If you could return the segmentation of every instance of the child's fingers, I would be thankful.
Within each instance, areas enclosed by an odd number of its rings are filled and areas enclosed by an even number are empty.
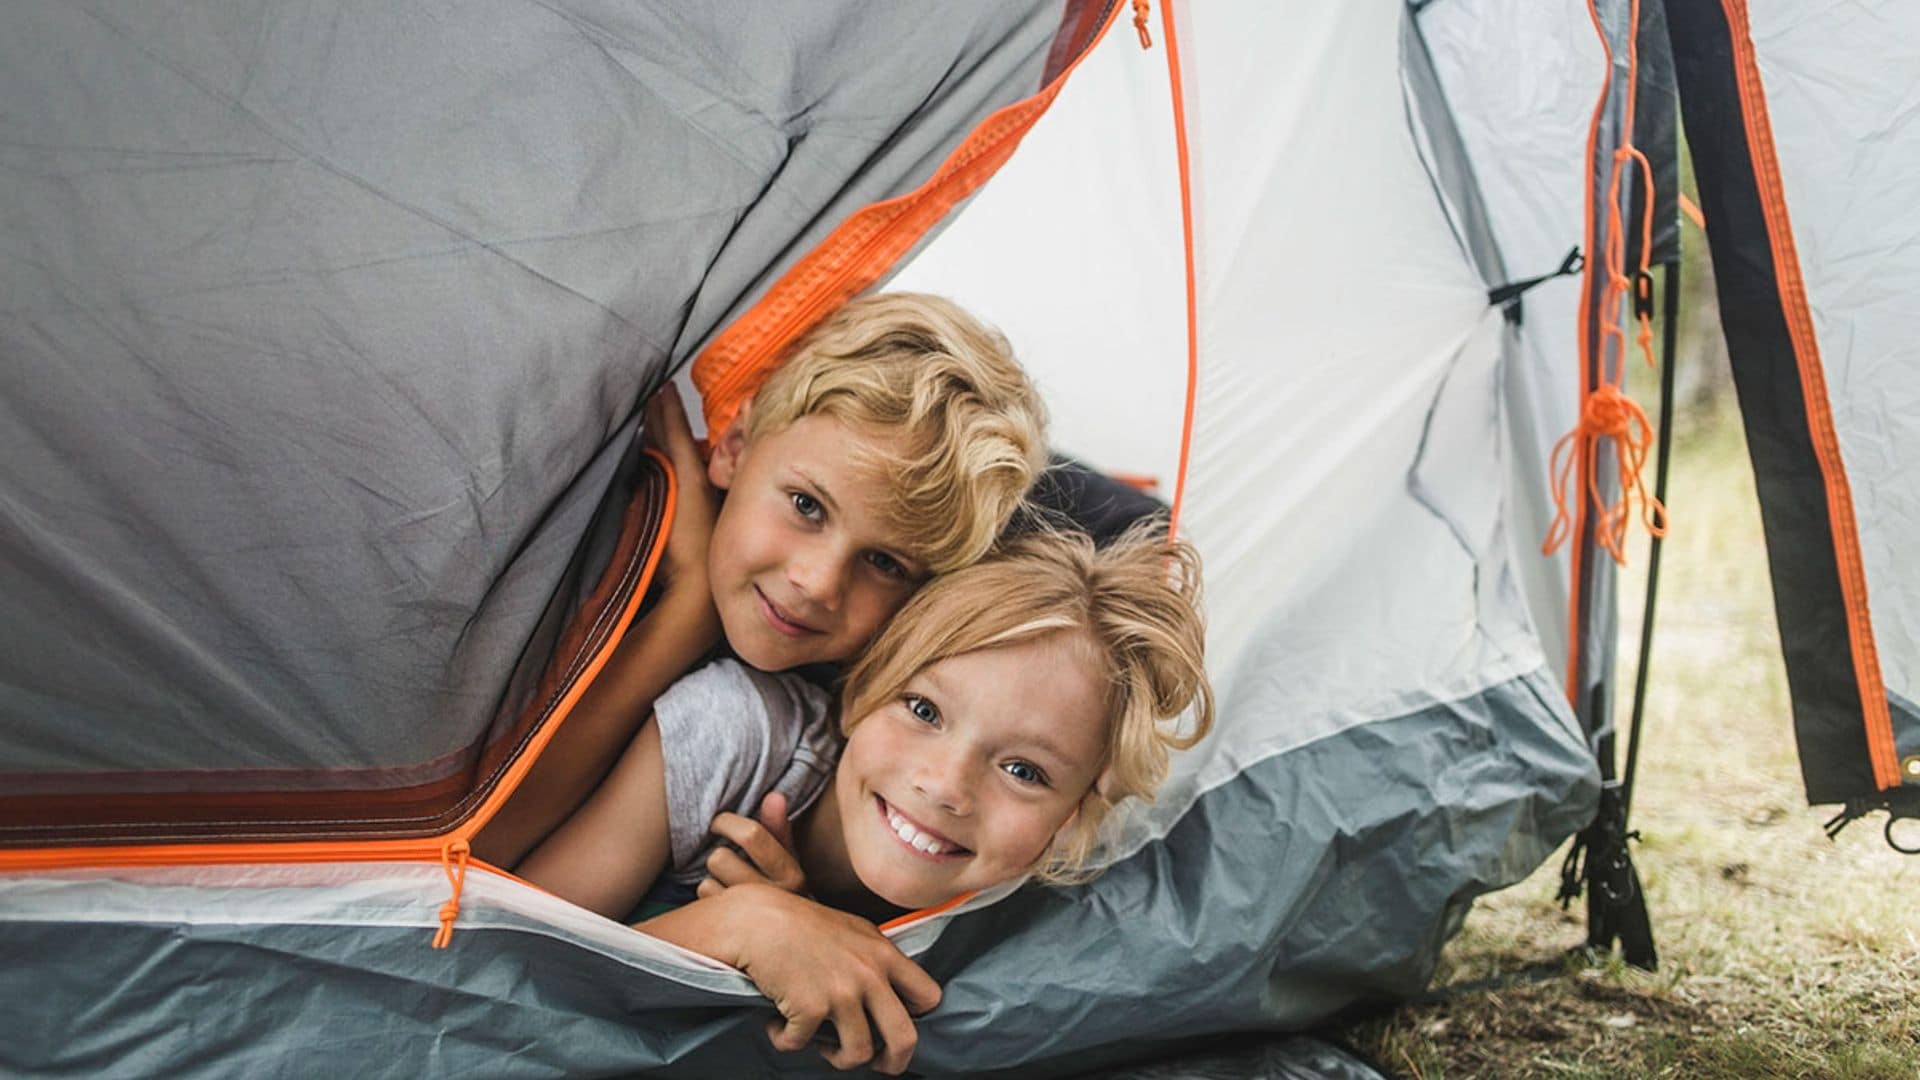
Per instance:
[[[717,895],[724,891],[727,887],[710,876],[702,879],[696,887],[696,898],[705,899]]]
[[[794,847],[788,810],[789,806],[787,796],[779,791],[767,793],[761,802],[757,819],[776,841],[790,851]]]
[[[796,1052],[807,1047],[824,1017],[820,1016],[809,1018],[797,1014],[770,1021],[765,1028],[770,1042],[776,1049],[787,1052]]]
[[[805,888],[805,874],[789,845],[760,823],[728,812],[716,816],[711,827],[712,832],[737,845],[766,881],[790,892],[803,892]],[[736,884],[723,879],[723,884]]]
[[[900,1000],[913,1015],[920,1015],[930,1011],[938,1005],[943,995],[941,987],[927,972],[904,954],[896,950],[888,969],[889,982],[898,993]]]
[[[881,1043],[872,1060],[872,1067],[877,1071],[891,1075],[897,1075],[905,1071],[917,1046],[917,1029],[906,1008],[895,994],[888,990],[882,989],[869,995],[866,1000],[867,1010]]]
[[[715,881],[722,887],[731,887],[752,882],[769,883],[762,873],[745,859],[730,849],[722,847],[710,854],[706,862],[709,879]]]
[[[875,1050],[863,1003],[858,997],[841,1001],[831,1014],[838,1045],[834,1047],[822,1047],[821,1052],[828,1063],[841,1070],[850,1070],[864,1065],[873,1058]]]
[[[658,443],[676,464],[689,466],[697,469],[701,467],[698,450],[684,405],[674,384],[669,383],[650,401],[647,416],[648,423],[655,426],[655,432]]]

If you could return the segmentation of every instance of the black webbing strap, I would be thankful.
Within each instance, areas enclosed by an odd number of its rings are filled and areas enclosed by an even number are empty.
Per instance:
[[[1508,321],[1517,325],[1521,322],[1521,309],[1517,301],[1527,291],[1548,280],[1580,273],[1584,268],[1584,258],[1579,247],[1575,246],[1567,254],[1557,269],[1546,274],[1507,283],[1490,289],[1487,295],[1491,306],[1505,306],[1504,314]]]

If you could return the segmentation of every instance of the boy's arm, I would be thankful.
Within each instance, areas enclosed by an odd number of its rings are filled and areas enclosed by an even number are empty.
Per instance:
[[[755,883],[736,886],[637,925],[636,929],[732,965],[748,975],[784,1017],[768,1024],[768,1035],[775,1048],[792,1052],[805,1048],[823,1022],[832,1021],[840,1045],[820,1051],[834,1068],[847,1069],[870,1063],[875,1070],[895,1075],[905,1070],[918,1042],[912,1016],[936,1007],[942,995],[938,984],[867,921],[769,885]]]
[[[474,856],[509,870],[577,807],[608,770],[653,707],[654,701],[720,639],[721,629],[706,576],[706,559],[717,505],[679,399],[670,386],[648,404],[646,429],[671,460],[676,478],[676,511],[665,554],[665,592],[649,615],[632,627],[510,798],[473,840]]]
[[[621,918],[634,908],[671,859],[668,810],[659,725],[651,721],[642,728],[614,769],[583,806],[525,857],[517,869],[519,877],[608,918]]]

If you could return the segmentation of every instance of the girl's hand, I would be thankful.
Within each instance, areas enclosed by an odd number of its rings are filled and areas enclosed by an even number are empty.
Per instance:
[[[669,381],[644,407],[643,435],[645,444],[663,453],[672,464],[676,483],[676,510],[665,553],[669,587],[678,588],[696,583],[705,590],[708,552],[718,509],[718,495],[708,480],[707,467],[698,448],[676,386]]]
[[[918,1041],[912,1016],[935,1008],[942,994],[937,983],[866,920],[765,885],[747,883],[644,923],[638,929],[732,964],[749,976],[782,1015],[766,1027],[772,1046],[785,1052],[804,1049],[828,1020],[833,1024],[839,1045],[819,1049],[830,1065],[843,1070],[865,1065],[894,1076],[906,1070]]]
[[[785,795],[773,791],[762,800],[757,821],[728,812],[717,815],[710,830],[737,846],[739,851],[724,847],[716,850],[707,860],[708,876],[699,883],[697,895],[703,898],[715,895],[727,888],[750,883],[765,884],[799,896],[808,895],[806,877],[795,852]]]

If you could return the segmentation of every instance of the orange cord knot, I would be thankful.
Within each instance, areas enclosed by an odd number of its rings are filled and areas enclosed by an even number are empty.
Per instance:
[[[442,847],[443,868],[451,888],[451,897],[438,909],[439,927],[432,942],[432,948],[443,949],[450,944],[454,923],[460,911],[459,901],[463,888],[470,847],[466,839],[454,839]]]
[[[1132,0],[1134,12],[1133,21],[1142,49],[1150,49],[1152,45],[1152,38],[1148,28],[1148,20],[1150,8],[1150,0]]]
[[[1570,506],[1580,500],[1583,489],[1596,514],[1595,540],[1619,563],[1625,563],[1625,537],[1635,501],[1641,505],[1641,518],[1651,536],[1665,536],[1667,515],[1664,506],[1645,490],[1642,475],[1653,438],[1652,427],[1644,410],[1615,385],[1604,382],[1586,395],[1578,424],[1555,444],[1550,464],[1556,512],[1541,551],[1550,555],[1574,532],[1574,516]],[[1609,505],[1600,489],[1599,441],[1604,438],[1613,440],[1620,488],[1619,500]]]
[[[1617,439],[1629,435],[1636,419],[1643,423],[1646,419],[1645,414],[1635,402],[1610,384],[1604,384],[1587,397],[1582,412],[1581,426],[1586,432],[1606,435]]]

